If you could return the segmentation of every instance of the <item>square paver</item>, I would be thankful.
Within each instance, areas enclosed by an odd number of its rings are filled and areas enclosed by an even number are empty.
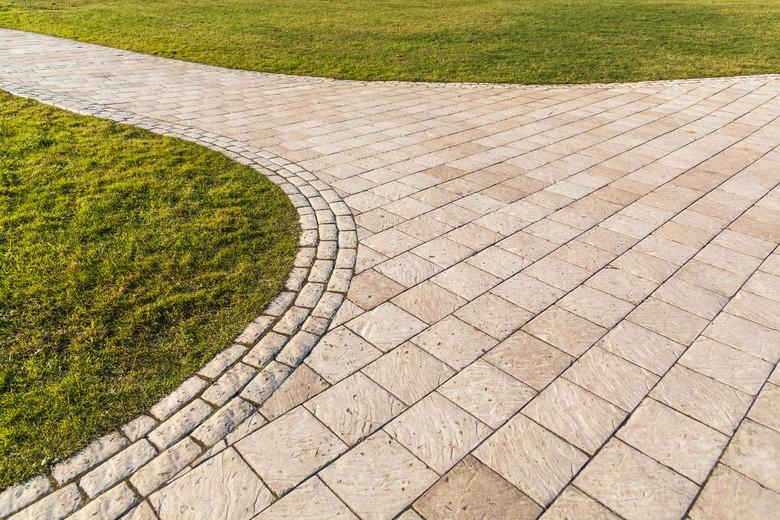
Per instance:
[[[441,475],[448,471],[457,461],[473,449],[477,444],[491,433],[491,429],[438,393],[433,392],[407,410],[383,429],[429,466]]]
[[[350,329],[381,350],[386,352],[407,340],[425,328],[426,324],[393,304],[388,302],[350,321],[347,325]]]
[[[523,327],[523,330],[573,356],[579,356],[606,333],[606,329],[594,323],[554,305],[543,312]]]
[[[414,503],[414,507],[428,520],[468,520],[496,519],[503,518],[517,520],[533,520],[540,514],[541,508],[521,492],[472,456],[467,456]]]
[[[780,359],[780,331],[773,330],[748,320],[724,312],[718,315],[704,331],[703,335],[774,364]]]
[[[492,428],[497,428],[502,424],[533,397],[536,393],[533,389],[517,380],[485,361],[479,360],[464,369],[440,388],[439,392]]]
[[[517,414],[474,451],[474,455],[482,462],[518,488],[539,504],[548,505],[587,461],[587,456],[577,449],[521,414]]]
[[[558,289],[525,274],[521,272],[495,287],[492,292],[501,297],[533,313],[538,313],[563,296],[564,292]]]
[[[433,277],[432,281],[453,293],[467,300],[473,299],[490,289],[498,283],[500,279],[467,263],[460,263]]]
[[[565,373],[564,377],[603,398],[626,411],[632,411],[655,384],[658,380],[657,376],[619,357],[609,353],[595,346],[585,354]]]
[[[403,403],[360,372],[347,378],[306,403],[305,407],[334,432],[348,445],[352,446],[401,413],[406,407]]]
[[[442,270],[442,268],[410,252],[406,252],[375,266],[375,269],[384,275],[404,286],[411,287],[429,278]]]
[[[708,324],[708,320],[651,297],[638,307],[628,316],[628,320],[685,345],[689,345]]]
[[[381,520],[392,518],[403,510],[437,480],[438,476],[396,441],[380,430],[364,441],[354,449],[320,472],[320,477],[336,495],[361,517]]]
[[[440,237],[424,243],[413,250],[413,253],[443,268],[449,267],[455,264],[473,254],[473,250],[463,245],[443,237]]]
[[[634,305],[587,286],[580,286],[560,300],[558,305],[567,310],[587,319],[600,326],[608,328],[613,326],[634,309]]]
[[[465,299],[430,281],[424,281],[393,299],[393,303],[407,312],[427,323],[433,323],[445,317],[466,303]]]
[[[565,370],[572,362],[574,358],[565,353],[522,331],[518,331],[502,342],[487,354],[484,359],[526,384],[537,390],[542,389]]]
[[[680,364],[751,395],[756,395],[768,377],[773,368],[772,364],[711,339],[702,337],[695,341],[680,359]]]
[[[645,399],[617,434],[620,439],[661,463],[668,466],[697,483],[702,484],[717,461],[728,440],[726,436],[652,399]]]
[[[770,383],[766,383],[749,411],[748,416],[753,420],[777,431],[780,431],[780,386]]]
[[[602,349],[617,355],[645,369],[658,375],[663,375],[670,368],[685,349],[684,346],[652,331],[628,321],[623,321],[607,333],[596,345]]]
[[[601,450],[576,478],[575,485],[589,495],[624,517],[639,520],[677,520],[681,518],[696,495],[698,487],[692,482],[617,439],[613,439]]]
[[[745,476],[719,463],[689,513],[690,520],[707,520],[715,518],[725,518],[731,520],[765,520],[774,516],[780,508],[780,495],[761,486]]]
[[[595,453],[620,424],[625,416],[625,412],[601,398],[560,377],[546,388],[523,409],[522,413],[589,454]]]
[[[533,317],[532,313],[492,293],[486,293],[456,311],[455,316],[483,332],[497,339],[502,340],[517,330]]]
[[[726,385],[679,365],[675,365],[661,380],[653,390],[651,397],[725,434],[730,436],[746,412],[752,400],[750,396]]]
[[[403,286],[373,269],[368,269],[352,278],[347,296],[352,301],[365,310],[369,310],[386,301],[403,291]]]
[[[496,340],[454,317],[450,316],[432,326],[427,330],[412,339],[412,342],[455,369],[461,369],[476,359],[496,345]]]
[[[272,503],[274,498],[269,490],[231,447],[210,459],[172,483],[151,495],[150,502],[161,520],[189,519],[216,518],[248,520]]]
[[[775,492],[780,494],[780,433],[750,420],[746,420],[741,425],[722,458],[722,463]]]
[[[236,449],[261,477],[266,484],[277,494],[285,493],[307,478],[347,449],[344,443],[303,407],[298,407],[241,440],[235,444]]]
[[[330,383],[335,383],[381,356],[382,352],[345,327],[341,326],[329,331],[320,341],[305,360],[306,364]]]
[[[347,507],[319,478],[315,476],[306,481],[265,510],[253,520],[287,520],[291,519],[324,520],[352,520],[357,518]]]
[[[600,291],[636,305],[637,305],[656,289],[657,285],[655,282],[639,277],[624,270],[610,266],[609,268],[602,269],[589,279],[585,284]]]
[[[572,485],[568,485],[547,511],[541,516],[541,520],[575,520],[579,519],[596,520],[619,520],[619,517]]]
[[[413,404],[455,374],[454,370],[422,349],[410,343],[405,343],[363,369],[363,372],[408,405]]]
[[[526,260],[495,245],[484,250],[466,260],[467,263],[482,270],[502,279],[507,279],[521,270],[529,263]]]

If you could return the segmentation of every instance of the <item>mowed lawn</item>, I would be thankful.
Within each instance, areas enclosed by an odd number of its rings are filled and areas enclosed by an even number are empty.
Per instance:
[[[257,172],[203,147],[98,119],[78,115],[0,92],[0,489],[36,473],[145,409],[200,367],[233,339],[280,289],[297,249],[298,224],[296,211],[281,190]]]
[[[780,72],[780,0],[284,0],[0,0],[0,26],[50,34],[146,53],[242,69],[357,79],[548,83],[611,82]]]

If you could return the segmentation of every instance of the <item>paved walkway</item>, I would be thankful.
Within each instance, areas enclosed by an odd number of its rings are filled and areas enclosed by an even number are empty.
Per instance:
[[[0,88],[202,142],[250,162],[263,157],[266,173],[287,178],[309,200],[294,195],[312,239],[288,288],[285,318],[255,323],[232,347],[146,416],[80,454],[78,471],[59,470],[0,495],[0,517],[22,508],[13,518],[87,517],[145,519],[393,518],[630,519],[769,519],[780,511],[780,284],[780,76],[578,87],[529,87],[347,82],[243,72],[161,59],[24,33],[0,30]],[[223,418],[221,430],[195,429],[209,415]],[[303,329],[326,303],[331,308],[303,336]],[[271,359],[286,341],[285,356]]]

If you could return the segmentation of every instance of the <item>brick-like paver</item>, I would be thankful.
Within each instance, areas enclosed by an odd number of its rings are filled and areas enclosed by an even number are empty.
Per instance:
[[[539,87],[350,82],[235,71],[151,57],[20,32],[0,31],[0,88],[73,109],[196,141],[250,164],[280,185],[298,208],[303,228],[300,252],[283,292],[224,352],[141,417],[38,478],[0,493],[0,518],[83,516],[145,518],[426,518],[767,519],[780,510],[780,293],[780,76],[766,76],[611,85]]]

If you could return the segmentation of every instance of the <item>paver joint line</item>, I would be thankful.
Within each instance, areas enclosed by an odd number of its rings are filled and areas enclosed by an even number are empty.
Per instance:
[[[780,403],[780,169],[780,75],[603,85],[535,86],[343,81],[226,70],[0,28],[0,88],[69,109],[197,142],[249,165],[281,187],[298,211],[302,229],[299,251],[282,292],[228,347],[149,411],[38,477],[0,493],[0,519],[100,515],[105,518],[196,518],[207,510],[216,518],[293,518],[315,513],[331,518],[442,518],[461,517],[563,518],[702,519],[726,508],[741,518],[768,518],[780,508]]]

